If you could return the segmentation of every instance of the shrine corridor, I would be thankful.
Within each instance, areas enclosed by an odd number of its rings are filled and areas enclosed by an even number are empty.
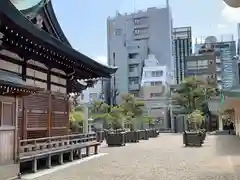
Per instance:
[[[222,135],[216,136],[207,136],[205,143],[202,148],[192,147],[184,147],[182,144],[182,136],[179,134],[161,134],[158,138],[147,141],[142,141],[137,144],[129,144],[124,147],[120,147],[110,148],[103,144],[99,153],[107,153],[100,156],[78,164],[41,176],[35,178],[32,176],[26,176],[25,179],[44,180],[103,180],[169,180],[190,180],[225,179],[229,180],[236,179],[240,179],[240,139],[235,136]]]

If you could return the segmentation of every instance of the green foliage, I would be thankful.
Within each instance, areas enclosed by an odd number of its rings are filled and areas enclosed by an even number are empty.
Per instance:
[[[111,128],[116,129],[120,129],[124,127],[124,116],[123,112],[124,112],[123,108],[120,106],[114,106],[116,107],[112,107],[110,113],[109,111],[109,116],[108,116],[110,124],[111,124]]]
[[[186,109],[186,111],[190,113],[197,109],[201,109],[206,108],[206,104],[209,99],[214,96],[217,95],[218,92],[216,86],[215,88],[215,84],[212,84],[208,82],[202,81],[195,77],[188,77],[190,78],[186,78],[175,91],[176,95],[176,96],[172,98],[177,101],[178,104]],[[205,104],[205,108],[204,106]]]
[[[188,121],[193,125],[194,129],[195,130],[199,130],[201,126],[203,121],[204,121],[204,117],[202,112],[201,111],[197,109],[198,110],[194,110],[192,113],[188,114]]]
[[[130,125],[130,128],[133,129],[134,129],[133,125],[135,120],[142,116],[143,112],[144,103],[142,101],[136,100],[136,98],[131,94],[123,94],[121,98],[122,98],[122,104],[119,106],[121,106],[123,110],[123,114],[125,118],[125,123]]]
[[[92,104],[92,108],[91,106],[89,110],[90,116],[91,118],[96,119],[102,119],[107,121],[108,117],[109,105],[108,105],[102,101],[94,101]]]
[[[123,95],[122,96],[122,102],[121,107],[122,107],[124,111],[124,115],[129,116],[133,118],[141,116],[143,113],[142,107],[144,106],[144,103],[141,101],[136,100],[134,96],[135,95],[129,94],[125,94]]]
[[[76,106],[74,110],[77,111],[83,112],[83,107],[79,105],[77,106]]]
[[[140,101],[136,100],[134,96],[130,94],[124,94],[122,97],[122,104],[118,106],[112,107],[111,107],[102,101],[95,101],[92,103],[92,107],[90,109],[90,114],[91,118],[96,119],[103,119],[105,124],[107,124],[112,127],[111,128],[115,129],[122,128],[124,127],[124,123],[131,124],[132,124],[134,118],[142,116],[143,112],[142,108],[144,105],[144,103]]]
[[[70,129],[75,132],[81,132],[82,126],[83,126],[84,116],[81,110],[80,112],[78,108],[77,109],[73,109],[70,113],[69,117],[70,123]]]

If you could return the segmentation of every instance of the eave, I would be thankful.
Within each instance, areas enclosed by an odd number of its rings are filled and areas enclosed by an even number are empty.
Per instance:
[[[6,18],[12,22],[17,28],[18,29],[24,32],[24,34],[29,34],[29,37],[34,40],[40,42],[46,46],[47,47],[52,47],[61,54],[68,57],[70,59],[74,60],[79,66],[82,64],[90,69],[91,69],[100,77],[110,77],[110,75],[116,72],[118,68],[114,67],[110,67],[99,63],[77,51],[70,46],[62,42],[55,37],[44,31],[40,29],[39,29],[20,12],[15,7],[9,0],[1,0],[0,3],[0,11],[2,18]]]
[[[43,90],[44,89],[28,85],[25,81],[24,81],[17,75],[16,74],[1,70],[0,71],[0,94],[9,95],[19,95],[23,96],[24,95],[28,95],[35,92]]]

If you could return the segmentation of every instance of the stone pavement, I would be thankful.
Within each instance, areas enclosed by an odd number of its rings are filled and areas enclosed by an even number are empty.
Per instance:
[[[195,147],[184,147],[182,144],[182,136],[179,134],[161,134],[158,138],[147,141],[142,141],[137,144],[130,144],[124,147],[117,147],[111,148],[103,146],[100,151],[109,154],[67,168],[35,179],[33,180],[209,180],[240,180],[240,139],[234,136],[224,136],[226,135],[213,136],[209,135],[206,140],[205,144],[201,148]]]

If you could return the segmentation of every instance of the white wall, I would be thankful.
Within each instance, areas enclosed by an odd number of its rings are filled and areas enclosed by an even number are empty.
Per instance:
[[[102,91],[102,80],[100,80],[92,87],[90,87],[83,91],[78,100],[79,100],[80,103],[87,103],[91,102],[91,101],[96,99],[100,99],[100,98]]]

